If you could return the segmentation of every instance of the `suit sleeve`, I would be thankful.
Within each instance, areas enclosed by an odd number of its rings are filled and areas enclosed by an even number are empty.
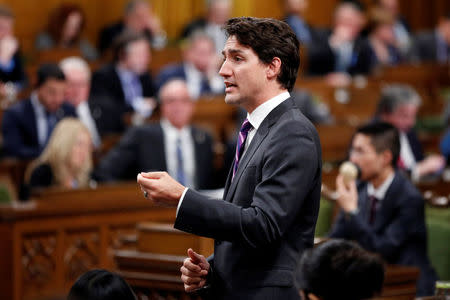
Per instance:
[[[335,228],[331,234],[331,237],[339,238],[343,238],[355,240],[363,247],[368,250],[379,253],[384,257],[388,259],[395,256],[397,252],[405,241],[412,235],[417,228],[413,224],[417,224],[418,220],[423,220],[423,215],[419,214],[423,209],[423,200],[418,196],[415,195],[410,197],[406,196],[408,203],[399,208],[392,218],[392,222],[380,233],[375,232],[371,226],[366,222],[360,214],[346,217],[341,215]]]
[[[226,201],[209,199],[197,192],[189,189],[185,196],[175,223],[176,228],[199,235],[227,241],[237,241],[250,248],[263,247],[277,242],[292,224],[309,193],[314,181],[320,178],[319,156],[320,150],[312,137],[312,133],[301,127],[301,122],[285,122],[268,142],[266,149],[261,149],[257,151],[265,151],[262,163],[262,178],[251,195],[252,199],[249,207],[242,207]]]
[[[13,111],[6,111],[3,116],[2,127],[3,139],[4,143],[3,145],[5,154],[8,156],[13,156],[23,158],[33,158],[38,156],[40,152],[38,146],[32,147],[25,144],[24,138],[19,127],[19,116]]]
[[[94,174],[95,178],[100,181],[110,181],[122,179],[126,175],[126,171],[136,166],[136,160],[139,137],[139,132],[138,128],[130,128],[124,135],[116,146],[110,150],[104,159],[100,163]]]

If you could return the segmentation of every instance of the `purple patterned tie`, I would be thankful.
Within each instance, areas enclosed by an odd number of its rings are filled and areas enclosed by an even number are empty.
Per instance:
[[[245,119],[241,127],[239,134],[236,148],[235,161],[233,168],[233,178],[238,169],[239,161],[244,151],[245,145],[245,143],[249,130],[253,128],[253,127],[250,122],[246,119]]]

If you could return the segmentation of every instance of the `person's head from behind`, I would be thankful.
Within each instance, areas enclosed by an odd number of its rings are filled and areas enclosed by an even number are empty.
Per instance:
[[[312,249],[307,250],[303,255],[300,262],[300,271],[302,275],[300,282],[301,293],[304,300],[322,300],[337,299],[356,300],[370,298],[381,291],[384,278],[384,268],[382,260],[379,257],[369,253],[356,244],[352,242],[341,240],[330,240]]]
[[[360,33],[363,28],[365,24],[365,16],[362,8],[355,3],[345,1],[337,5],[334,12],[334,26],[333,30],[343,36],[348,40],[355,40]]]
[[[391,13],[385,10],[378,7],[376,7],[370,10],[369,15],[368,30],[371,36],[376,39],[382,43],[386,45],[395,45],[394,24],[394,19],[391,14]]]
[[[400,152],[400,144],[398,130],[390,124],[381,122],[376,123],[372,123],[362,126],[357,129],[352,141],[350,152],[350,161],[357,165],[361,171],[361,180],[366,181],[370,181],[379,178],[384,178],[385,172],[392,172],[396,166]]]
[[[91,73],[89,66],[86,61],[81,58],[77,57],[69,57],[62,60],[59,65],[61,69],[62,69],[66,79],[66,91],[65,89],[66,100],[76,107],[81,103],[87,101],[89,96],[90,88]]]
[[[48,163],[54,172],[56,185],[64,187],[70,187],[71,182],[67,180],[76,180],[78,187],[84,187],[88,186],[90,173],[92,169],[92,143],[90,133],[83,123],[77,119],[73,118],[65,118],[59,122],[53,131],[46,147],[41,155],[37,160],[37,164]]]
[[[284,7],[286,14],[290,14],[303,16],[308,7],[308,0],[284,0]]]
[[[10,8],[2,4],[0,4],[0,40],[4,38],[5,37],[13,35],[14,19],[14,15],[10,9]]]
[[[380,119],[393,125],[400,131],[407,132],[415,126],[417,113],[421,102],[421,97],[412,87],[404,84],[393,84],[382,89],[381,97],[377,109],[377,114]]]
[[[298,39],[290,27],[284,22],[272,19],[265,19],[246,17],[229,19],[225,26],[228,37],[223,53],[224,61],[219,73],[224,79],[226,87],[225,102],[242,105],[248,111],[252,111],[261,102],[269,99],[286,90],[291,91],[295,83],[300,62]]]
[[[232,1],[230,0],[207,0],[208,16],[207,14],[208,20],[208,22],[219,25],[223,25],[230,18],[232,7]]]
[[[57,44],[71,45],[79,41],[85,22],[85,15],[81,7],[75,4],[63,3],[53,11],[49,18],[48,30],[50,34]]]
[[[180,79],[174,79],[165,83],[161,88],[159,92],[159,99],[161,107],[161,113],[162,117],[166,119],[176,128],[180,129],[190,124],[191,119],[194,111],[195,104],[190,97],[188,89],[186,82]]]
[[[144,34],[129,31],[125,31],[117,37],[114,42],[113,52],[115,62],[121,67],[125,69],[140,75],[144,73],[148,70],[151,59],[151,50],[149,42],[147,38]]]
[[[151,4],[147,1],[143,0],[131,0],[125,5],[124,12],[124,21],[127,27],[132,30],[138,32],[142,33],[147,27],[148,22],[149,22],[153,15],[152,8]]]
[[[39,101],[45,108],[49,112],[56,112],[64,101],[66,84],[65,77],[63,72],[59,66],[55,64],[42,64],[39,68],[37,72],[37,76],[36,89]]]
[[[112,272],[106,270],[96,269],[87,272],[80,276],[71,288],[71,289],[66,300],[137,300],[132,290],[122,277]]]
[[[207,35],[200,31],[195,32],[189,37],[185,46],[184,56],[186,61],[191,64],[199,71],[203,73],[207,73],[211,65],[215,61],[216,55],[214,41]]]

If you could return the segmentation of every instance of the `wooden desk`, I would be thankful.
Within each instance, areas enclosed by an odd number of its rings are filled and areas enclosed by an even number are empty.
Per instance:
[[[29,202],[0,206],[0,284],[1,298],[14,300],[29,299],[36,299],[67,294],[68,290],[78,276],[92,268],[114,269],[113,251],[117,249],[136,249],[136,224],[143,221],[164,222],[173,222],[176,209],[156,207],[143,197],[135,182],[113,186],[101,186],[94,190],[84,190],[70,191],[52,190],[43,193]]]

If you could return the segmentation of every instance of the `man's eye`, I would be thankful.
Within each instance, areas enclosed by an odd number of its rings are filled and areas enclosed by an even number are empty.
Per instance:
[[[242,61],[243,59],[241,57],[237,56],[233,58],[236,60],[234,61]]]

